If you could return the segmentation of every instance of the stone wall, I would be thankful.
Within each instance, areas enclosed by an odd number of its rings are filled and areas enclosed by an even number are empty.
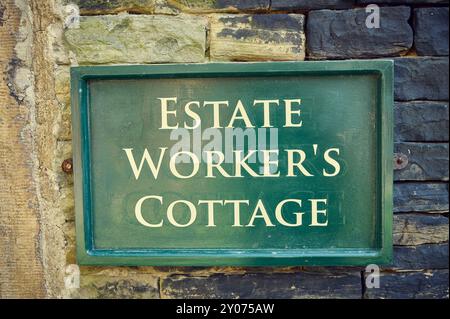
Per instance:
[[[118,0],[0,0],[0,39],[8,45],[0,47],[3,77],[0,88],[1,183],[0,236],[0,297],[121,298],[448,298],[448,159],[449,151],[448,0]],[[380,289],[365,289],[364,284],[364,268],[355,267],[238,268],[234,267],[197,268],[187,267],[81,267],[81,288],[69,289],[64,282],[75,263],[75,245],[73,183],[70,166],[61,164],[71,157],[71,133],[69,79],[69,66],[141,63],[181,63],[219,61],[288,61],[390,58],[395,59],[395,125],[394,264],[382,269]],[[368,15],[365,8],[370,2],[380,5],[380,28],[367,29],[365,22]]]

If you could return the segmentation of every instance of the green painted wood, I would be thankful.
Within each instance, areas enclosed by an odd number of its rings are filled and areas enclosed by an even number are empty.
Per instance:
[[[317,265],[355,265],[391,263],[392,256],[393,62],[384,60],[356,61],[322,62],[235,63],[74,67],[71,71],[75,192],[78,264],[89,265],[173,265],[196,266],[223,265],[250,266]],[[246,176],[240,178],[205,178],[206,165],[201,162],[199,172],[194,178],[178,179],[168,169],[169,155],[163,159],[160,174],[156,180],[145,166],[141,176],[136,180],[123,148],[133,148],[138,165],[145,147],[157,162],[160,147],[171,147],[177,142],[170,139],[170,130],[161,130],[161,111],[159,97],[178,97],[176,108],[179,123],[190,120],[183,112],[184,103],[191,101],[230,101],[230,107],[224,109],[221,118],[230,119],[237,101],[241,100],[256,127],[263,125],[262,108],[253,107],[254,99],[278,99],[301,98],[302,128],[284,128],[284,107],[272,109],[273,124],[278,129],[280,178]],[[197,207],[197,218],[192,225],[182,228],[169,224],[165,210],[172,201],[181,199],[196,203],[200,199],[216,200],[245,199],[251,204],[241,208],[242,227],[233,227],[233,208],[229,205],[215,208],[215,227],[205,227],[208,223],[206,205]],[[275,217],[274,208],[281,201],[288,198],[302,199],[303,225],[296,227],[282,226]],[[287,177],[286,149],[304,149],[309,159],[305,163],[314,176]],[[308,201],[312,198],[327,198],[328,227],[311,226],[311,206]],[[143,216],[154,224],[163,219],[163,227],[149,228],[139,223],[134,212],[136,201],[149,194],[163,197],[163,203],[143,204]],[[334,147],[340,148],[339,163],[342,172],[334,177],[326,177],[320,172],[331,167],[323,160],[323,150]],[[255,219],[254,227],[246,227],[258,199],[263,200],[274,227],[267,227],[262,218]],[[202,119],[202,130],[213,125],[212,109],[206,107],[196,110]],[[189,221],[188,211],[179,206],[174,215],[180,223]],[[286,206],[283,214],[288,222],[294,223],[295,206]],[[180,171],[189,171],[192,164],[180,164]],[[314,156],[312,144],[318,144],[318,156]],[[231,164],[225,164],[224,168],[232,172]],[[249,165],[256,170],[259,166]]]

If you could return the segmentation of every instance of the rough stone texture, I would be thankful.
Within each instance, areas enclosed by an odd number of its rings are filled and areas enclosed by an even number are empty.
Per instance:
[[[395,153],[406,156],[408,163],[404,168],[395,170],[394,177],[395,181],[414,181],[437,180],[448,181],[449,177],[449,147],[448,143],[435,143],[431,144],[421,143],[395,143]]]
[[[138,13],[145,13],[150,14],[154,12],[155,4],[155,0],[89,0],[63,0],[63,4],[68,4],[73,3],[79,6],[80,14],[84,15],[107,14],[112,14],[121,12]]]
[[[394,108],[395,118],[395,132],[394,136],[396,141],[425,142],[443,142],[449,140],[449,103],[431,102],[400,102],[395,104]]]
[[[448,270],[436,270],[434,271],[403,273],[382,273],[380,277],[380,288],[366,289],[364,297],[370,299],[438,299],[449,298],[449,287],[448,282],[449,278],[449,274]]]
[[[402,245],[411,246],[416,245],[447,242],[449,238],[449,223],[448,218],[441,215],[421,214],[395,214],[394,219],[393,236],[395,245]]]
[[[168,0],[166,5],[174,7],[180,10],[185,12],[198,13],[221,12],[253,11],[264,11],[269,9],[270,4],[270,0]]]
[[[181,15],[176,17],[131,15],[105,16],[81,17],[79,29],[68,29],[65,34],[65,38],[70,49],[75,53],[78,63],[82,64],[133,63],[191,62],[201,62],[205,61],[207,19],[200,17],[193,17]]]
[[[399,58],[395,59],[395,99],[399,101],[420,100],[428,100],[447,101],[449,98],[449,75],[448,71],[449,67],[449,61],[448,57],[444,58],[430,58]]]
[[[279,14],[275,15],[223,15],[211,17],[211,31],[210,56],[212,60],[248,61],[259,60],[304,60],[305,54],[304,16],[299,14]]]
[[[415,34],[414,41],[417,54],[422,55],[444,56],[449,54],[449,8],[420,8],[414,10],[414,24]]]
[[[311,11],[308,16],[307,25],[307,43],[308,57],[315,59],[322,59],[329,58],[333,59],[346,58],[362,58],[392,56],[398,55],[410,49],[413,43],[413,32],[408,22],[411,12],[410,7],[394,7],[390,8],[381,8],[380,13],[382,16],[380,28],[367,28],[366,24],[367,14],[365,9],[339,10],[335,11],[331,10],[327,10]]]
[[[57,137],[59,141],[71,141],[71,120],[70,97],[70,71],[69,67],[65,66],[59,66],[55,71],[55,88],[56,98],[61,111],[59,120],[60,119],[54,129],[54,132]]]
[[[93,275],[87,274],[82,277],[79,294],[85,298],[114,299],[152,299],[159,298],[159,280],[151,275],[143,274],[132,274],[128,275],[116,276]]]
[[[34,115],[35,131],[34,139],[36,163],[37,169],[35,178],[39,186],[40,198],[39,203],[41,231],[39,235],[41,248],[43,252],[43,258],[46,293],[47,297],[62,297],[66,296],[64,283],[66,267],[64,233],[66,219],[64,214],[67,207],[65,191],[59,187],[61,180],[61,160],[58,156],[66,156],[66,150],[63,145],[58,143],[58,138],[54,132],[61,115],[56,96],[55,73],[55,57],[50,52],[55,47],[54,42],[62,44],[62,20],[59,13],[55,11],[55,4],[53,0],[28,0],[31,10],[27,17],[32,16],[33,44],[28,48],[32,55],[32,72],[35,76],[33,84],[33,92],[35,111]]]
[[[449,207],[448,198],[448,183],[412,183],[402,183],[394,185],[394,212],[427,212],[431,211],[442,212],[448,212]]]
[[[26,19],[20,24],[23,12],[15,6],[15,1],[9,0],[0,2],[0,64],[1,68],[0,87],[0,216],[0,298],[42,298],[46,296],[44,273],[39,236],[40,229],[39,220],[40,216],[38,208],[39,204],[38,186],[35,178],[36,168],[33,140],[35,136],[33,121],[35,109],[32,104],[32,87],[27,91],[28,97],[16,86],[19,80],[24,85],[19,88],[25,88],[30,84],[31,73],[29,68],[31,63],[27,49],[31,39],[25,31],[29,31],[31,27]],[[15,36],[19,31],[23,27],[23,38],[18,41]],[[26,3],[18,1],[19,3],[28,9]]]
[[[342,9],[351,8],[355,1],[353,0],[271,0],[271,10],[302,10],[325,9]]]
[[[208,298],[233,299],[260,298],[264,299],[295,298],[341,298],[344,296],[347,298],[361,298],[361,278],[359,272],[349,273],[315,272],[298,272],[294,273],[261,273],[237,275],[217,274],[207,277],[171,276],[163,280],[161,293],[164,298]]]
[[[448,269],[449,265],[449,249],[448,244],[428,244],[416,246],[398,246],[394,247],[394,262],[392,267],[382,267],[386,269],[390,268],[405,270],[432,269]]]
[[[6,5],[4,5],[1,1],[0,3],[0,25],[3,25],[6,20],[6,12],[5,14],[6,9]]]

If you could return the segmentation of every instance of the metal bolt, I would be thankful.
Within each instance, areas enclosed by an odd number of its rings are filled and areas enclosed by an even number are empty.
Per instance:
[[[73,162],[71,158],[69,159],[65,159],[62,164],[61,167],[64,172],[68,174],[72,174],[73,170]]]
[[[394,156],[394,169],[396,170],[400,170],[405,168],[408,164],[408,158],[405,154],[401,153],[395,153]]]

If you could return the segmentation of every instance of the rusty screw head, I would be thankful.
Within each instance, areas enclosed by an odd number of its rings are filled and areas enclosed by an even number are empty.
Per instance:
[[[408,164],[408,158],[405,154],[401,153],[395,153],[394,156],[394,169],[396,170],[400,170],[405,168]]]
[[[73,170],[73,162],[71,158],[69,159],[65,159],[62,164],[61,167],[64,172],[68,174],[72,174]]]

